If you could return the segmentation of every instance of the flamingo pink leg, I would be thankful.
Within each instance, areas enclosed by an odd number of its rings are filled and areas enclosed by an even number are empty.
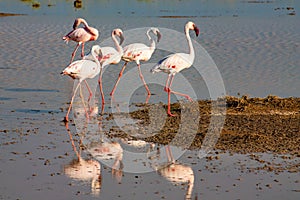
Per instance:
[[[182,93],[176,92],[171,90],[171,86],[175,75],[174,74],[170,74],[167,79],[165,88],[164,89],[168,94],[168,110],[167,112],[169,116],[177,116],[173,114],[172,114],[170,110],[171,110],[170,107],[171,93],[182,96],[186,98],[190,101],[192,101],[192,97],[191,99],[190,96]]]
[[[146,90],[147,90],[148,96],[148,98],[151,94],[151,93],[145,81],[140,68],[140,64],[137,65],[139,70],[139,75],[141,79],[142,80]]]
[[[88,102],[89,103],[93,94],[86,80],[84,80],[85,83],[89,93]]]
[[[191,97],[190,99],[190,96],[185,94],[173,91],[170,89],[171,85],[172,85],[173,79],[175,75],[173,73],[171,80],[170,81],[169,88],[171,93],[179,95],[184,97],[191,102],[193,101]]]
[[[89,93],[88,102],[88,107],[90,112],[92,113],[93,109],[93,108],[90,107],[90,101],[93,95],[93,93],[89,86],[87,82],[87,80],[84,80],[85,83]],[[90,118],[88,116],[87,114],[87,118]],[[84,104],[84,99],[83,102]]]
[[[100,73],[98,81],[99,86],[102,99],[102,104],[101,113],[103,113],[104,109],[105,100],[104,95],[102,84],[102,78],[103,70],[101,67],[100,72]]]
[[[76,87],[73,93],[69,107],[66,115],[64,121],[68,122],[69,121],[68,117],[72,106],[75,95],[80,85],[80,82],[79,82]]]
[[[78,43],[75,48],[73,52],[72,51],[72,56],[70,62],[71,64],[74,59],[75,55],[75,54],[80,45],[80,43]]]
[[[169,75],[167,79],[166,84],[164,89],[168,94],[168,105],[167,114],[170,116],[177,116],[173,114],[172,114],[170,110],[171,110],[170,105],[171,98],[171,94],[170,85],[171,81],[170,80],[170,84],[169,81],[171,76],[172,76],[172,77],[171,79],[173,78],[173,76],[174,75]]]
[[[81,56],[83,59],[84,55],[84,42],[82,43],[81,52]]]
[[[127,62],[125,62],[125,63],[121,70],[119,74],[119,76],[112,91],[111,90],[110,96],[114,96],[113,95],[118,84],[120,80],[120,79],[122,76],[127,64]]]

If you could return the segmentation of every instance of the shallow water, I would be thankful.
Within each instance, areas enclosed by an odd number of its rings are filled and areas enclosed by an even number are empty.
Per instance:
[[[296,1],[274,1],[270,3],[252,3],[241,1],[217,1],[203,2],[203,7],[196,6],[199,1],[176,1],[172,3],[163,1],[129,1],[128,5],[116,4],[111,1],[88,1],[81,9],[74,9],[72,1],[41,1],[41,8],[33,9],[29,3],[7,1],[0,1],[0,12],[20,13],[28,15],[0,18],[1,53],[0,58],[0,119],[1,155],[0,174],[1,180],[0,199],[68,199],[73,198],[90,199],[94,198],[101,199],[184,199],[188,188],[188,182],[173,184],[160,173],[153,170],[153,159],[146,163],[133,160],[123,155],[124,169],[132,163],[144,164],[153,172],[143,173],[129,173],[124,171],[120,179],[120,171],[113,173],[110,167],[101,162],[101,189],[91,189],[92,178],[84,181],[66,176],[64,170],[76,156],[71,144],[67,130],[61,121],[66,113],[73,86],[72,78],[60,76],[60,72],[66,67],[75,44],[71,42],[66,46],[60,38],[69,31],[76,16],[83,16],[93,26],[99,29],[101,35],[97,42],[86,44],[86,52],[93,45],[110,39],[110,32],[114,27],[119,27],[126,31],[144,27],[156,26],[182,32],[183,26],[188,19],[192,20],[200,27],[201,33],[198,38],[191,34],[193,39],[207,51],[215,63],[224,82],[226,94],[233,95],[244,94],[263,97],[270,94],[282,97],[299,96],[300,74],[299,62],[300,48],[300,27],[298,15],[289,15],[288,6],[299,8]],[[299,176],[286,168],[280,172],[255,169],[262,165],[249,155],[218,153],[218,159],[197,159],[198,151],[188,151],[179,158],[179,163],[192,169],[194,177],[194,184],[192,188],[192,198],[213,199],[299,199]],[[203,99],[211,98],[208,86],[195,67],[181,72],[193,87],[194,98]],[[106,100],[110,102],[109,93],[121,68],[121,64],[107,68],[103,77]],[[134,103],[143,103],[146,97],[143,85],[136,89],[128,102],[121,98],[118,103],[122,105],[130,106]],[[150,84],[150,88],[153,94],[149,102],[166,102],[166,95],[163,91],[163,85]],[[299,159],[291,159],[287,161],[271,154],[256,154],[265,160],[287,166],[291,163],[299,163]],[[157,50],[149,62],[154,64],[167,53],[159,45]],[[77,150],[80,130],[77,122],[76,127],[69,125]],[[155,160],[162,165],[166,160],[165,149],[161,146],[161,158]],[[85,150],[81,153],[84,159],[94,159],[89,151]],[[162,18],[157,16],[193,16],[189,18]],[[122,148],[131,152],[136,149],[121,143]],[[143,67],[145,77],[150,77],[149,69]],[[104,110],[109,114],[112,110],[109,102]],[[125,45],[136,39],[129,36],[125,40]],[[102,130],[106,130],[111,126],[108,120]],[[130,64],[127,71],[134,70],[134,64]],[[181,50],[187,52],[187,47],[178,45]],[[163,83],[166,77],[163,73],[160,77]],[[156,147],[150,152],[157,155]],[[174,80],[174,87],[179,87]],[[48,2],[55,6],[47,6]],[[211,156],[217,156],[214,151]],[[145,7],[150,8],[144,12]],[[171,149],[176,152],[176,148]]]

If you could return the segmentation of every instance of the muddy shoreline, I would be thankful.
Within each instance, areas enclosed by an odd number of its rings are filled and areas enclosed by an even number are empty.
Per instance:
[[[4,17],[13,16],[21,16],[26,14],[22,14],[8,13],[4,13],[0,12],[0,17]]]
[[[214,149],[234,153],[254,153],[258,152],[265,153],[288,154],[300,157],[300,98],[295,97],[287,98],[281,98],[274,96],[269,96],[265,98],[251,98],[244,96],[239,98],[228,96],[226,99],[226,113],[218,114],[219,113],[212,114],[212,105],[214,102],[207,100],[201,100],[197,102],[187,103],[184,106],[190,107],[188,112],[195,113],[197,103],[198,103],[200,114],[199,124],[195,123],[192,119],[184,119],[185,125],[181,126],[178,124],[183,123],[180,114],[181,110],[179,102],[172,104],[172,112],[178,115],[174,117],[167,117],[163,129],[156,133],[144,138],[145,141],[163,144],[167,144],[172,141],[172,145],[180,146],[187,149],[195,150],[200,148],[206,135],[211,128],[210,125],[212,116],[217,120],[225,117],[224,125],[215,145]],[[145,125],[146,128],[152,119],[151,124],[156,117],[151,115],[149,111],[149,107],[154,105],[140,105],[140,110],[129,113],[132,118],[140,120],[141,126]],[[134,139],[134,133],[126,133],[117,127],[112,127],[108,134],[118,137]],[[189,132],[196,127],[198,132],[193,135],[194,139],[191,145],[187,146],[186,141],[190,139]],[[152,131],[145,128],[145,130],[139,130],[139,134],[144,131],[144,135]],[[106,119],[109,120],[113,119],[114,114],[110,114]],[[176,141],[173,140],[176,135]]]

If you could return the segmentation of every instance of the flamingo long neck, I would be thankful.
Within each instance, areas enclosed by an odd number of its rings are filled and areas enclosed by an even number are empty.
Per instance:
[[[95,53],[94,49],[92,49],[92,55],[94,60],[99,68],[101,68],[101,65],[98,59],[96,52]]]
[[[79,23],[80,21],[80,23],[78,24],[83,23],[85,27],[89,28],[89,26],[87,22],[83,19],[80,19]]]
[[[117,39],[116,38],[114,33],[112,33],[112,39],[118,52],[121,54],[123,54],[123,49],[120,45]]]
[[[189,49],[189,56],[191,61],[193,62],[195,55],[194,49],[193,46],[189,33],[189,29],[187,26],[185,29],[186,38],[188,43]]]
[[[152,31],[154,30],[150,29],[147,31],[147,36],[151,43],[150,45],[150,49],[153,53],[156,47],[156,45],[154,39],[152,39],[152,38],[149,33],[150,33],[150,31],[154,32]]]

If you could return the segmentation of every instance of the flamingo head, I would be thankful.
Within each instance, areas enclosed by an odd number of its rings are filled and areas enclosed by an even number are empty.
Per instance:
[[[87,26],[87,22],[82,18],[76,18],[74,22],[73,27],[74,31],[81,23],[84,23],[85,26]]]
[[[194,30],[197,37],[200,33],[200,30],[194,22],[189,21],[189,23],[188,21],[185,27],[186,30]]]
[[[64,75],[68,75],[69,76],[73,79],[76,79],[77,77],[78,72],[76,68],[75,64],[72,63],[72,64],[65,68],[60,74]]]
[[[150,30],[153,34],[154,33],[157,37],[157,42],[159,42],[162,36],[158,28],[152,27],[149,29],[148,30],[146,34],[148,37],[150,41],[151,37],[149,35]]]
[[[91,53],[95,59],[96,58],[98,60],[100,60],[102,56],[102,54],[101,47],[98,45],[94,45],[93,47],[92,45]]]
[[[113,35],[117,35],[120,39],[119,45],[121,45],[122,44],[124,40],[123,31],[120,29],[114,29],[112,33]]]

